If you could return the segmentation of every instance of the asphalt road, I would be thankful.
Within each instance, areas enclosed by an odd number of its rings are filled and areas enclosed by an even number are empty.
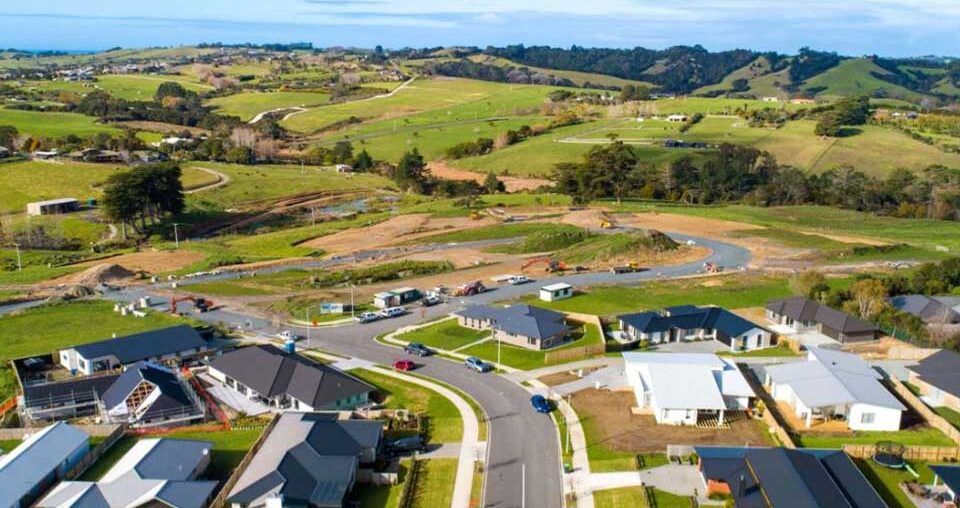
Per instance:
[[[550,417],[534,412],[529,402],[530,395],[520,386],[498,375],[476,373],[455,362],[438,358],[418,359],[418,373],[453,385],[473,397],[486,412],[489,424],[488,471],[484,506],[499,508],[520,507],[523,497],[530,508],[554,508],[562,505],[562,477],[556,429]],[[594,273],[544,277],[531,284],[498,286],[494,290],[468,298],[455,299],[428,309],[417,309],[402,317],[362,325],[354,324],[309,330],[285,325],[277,326],[265,319],[226,309],[220,309],[195,316],[209,323],[223,323],[240,327],[249,333],[273,336],[284,328],[309,337],[300,347],[323,349],[330,352],[387,364],[405,355],[398,349],[383,345],[372,339],[378,335],[449,313],[467,305],[512,299],[536,292],[542,284],[565,282],[581,287],[602,284],[627,284],[692,275],[703,272],[702,264],[708,260],[730,270],[745,266],[751,257],[746,249],[718,241],[671,234],[679,242],[690,240],[713,251],[705,260],[630,274]],[[105,297],[115,300],[131,301],[149,293],[150,288],[136,287],[110,293]]]

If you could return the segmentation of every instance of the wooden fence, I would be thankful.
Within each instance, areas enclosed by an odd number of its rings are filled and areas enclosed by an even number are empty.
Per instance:
[[[567,348],[555,351],[545,353],[543,362],[547,365],[566,362],[601,355],[606,352],[606,347],[603,332],[603,326],[599,317],[584,314],[572,313],[567,313],[567,317],[570,324],[581,323],[584,327],[584,335],[587,334],[586,326],[595,326],[600,336],[600,343],[576,347]]]
[[[960,431],[949,422],[931,409],[901,382],[892,377],[889,380],[895,391],[911,408],[922,416],[927,422],[931,426],[939,430],[960,446]]]
[[[4,428],[0,429],[0,440],[22,440],[27,436],[36,433],[43,429],[46,425],[42,426],[9,428]],[[120,425],[118,424],[112,424],[108,425],[72,425],[91,436],[102,437],[111,436]]]
[[[918,445],[905,446],[904,455],[904,459],[913,461],[936,462],[955,462],[960,460],[960,448],[954,447],[922,446]],[[866,459],[872,457],[876,452],[877,445],[865,444],[847,444],[843,446],[843,451],[853,457]]]
[[[77,464],[63,475],[63,480],[68,481],[76,479],[112,447],[118,441],[125,435],[126,425],[116,425],[113,431]]]
[[[796,448],[796,445],[791,434],[787,431],[788,425],[785,419],[779,412],[779,407],[776,402],[763,386],[752,369],[747,364],[738,364],[738,366],[753,391],[763,404],[765,406],[761,418],[769,427],[785,448]]]
[[[275,414],[273,418],[269,424],[229,477],[220,488],[218,493],[209,505],[210,508],[222,508],[227,505],[227,499],[230,492],[233,488],[254,457],[258,452],[278,421],[281,414]]]

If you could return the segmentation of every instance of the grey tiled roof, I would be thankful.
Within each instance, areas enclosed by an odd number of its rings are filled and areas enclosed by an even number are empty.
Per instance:
[[[925,382],[949,394],[960,397],[960,354],[949,350],[942,350],[920,361],[917,365],[907,366],[907,368],[915,373]]]
[[[523,304],[518,304],[505,307],[496,307],[481,305],[470,306],[454,314],[460,316],[473,319],[490,320],[495,328],[504,332],[537,339],[545,339],[570,331],[570,327],[565,324],[565,314],[547,309]]]
[[[152,358],[205,347],[207,343],[200,336],[195,329],[187,325],[175,326],[77,346],[73,348],[78,354],[88,359],[97,358],[111,355],[116,356],[120,363],[125,365]]]
[[[816,322],[828,328],[844,333],[850,333],[873,332],[877,330],[876,326],[849,314],[837,310],[805,297],[792,297],[784,299],[771,301],[767,304],[766,308],[774,313],[786,316],[797,321]]]
[[[619,316],[620,320],[644,333],[660,332],[669,330],[674,328],[687,330],[698,329],[717,330],[727,335],[735,337],[753,329],[762,327],[725,309],[718,307],[698,307],[689,305],[666,308],[660,313],[650,311]]]

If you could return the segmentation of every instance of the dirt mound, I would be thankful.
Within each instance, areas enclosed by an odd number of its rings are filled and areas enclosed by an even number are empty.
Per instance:
[[[116,256],[109,259],[110,262],[133,272],[159,273],[178,270],[204,259],[205,254],[198,252],[184,250],[174,251],[144,250],[146,251],[137,252]],[[82,266],[93,267],[103,264],[104,260],[88,262]]]
[[[483,184],[486,174],[453,168],[447,165],[442,161],[435,161],[428,164],[428,168],[431,174],[439,178],[451,180],[472,180],[478,183]],[[552,181],[544,179],[498,175],[499,180],[505,185],[507,192],[518,192],[535,190],[541,187],[554,185]]]
[[[84,285],[76,284],[60,287],[51,292],[50,296],[46,300],[47,303],[59,303],[95,295],[97,291],[92,288]]]
[[[59,282],[67,284],[91,287],[132,278],[137,274],[115,263],[106,263],[97,265],[76,274],[70,275]]]

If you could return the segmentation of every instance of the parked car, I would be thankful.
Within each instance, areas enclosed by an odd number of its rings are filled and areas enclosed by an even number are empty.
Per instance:
[[[410,360],[398,360],[394,362],[393,366],[395,370],[401,371],[405,372],[413,370],[416,368],[416,364]]]
[[[553,408],[551,402],[547,398],[539,394],[537,394],[532,396],[530,400],[531,404],[535,410],[539,413],[550,413]]]
[[[429,356],[434,353],[432,350],[420,343],[415,342],[411,342],[404,347],[404,351],[409,354],[413,354],[422,357]]]
[[[422,300],[421,304],[425,307],[430,307],[439,304],[442,300],[437,296],[432,294],[427,296]]]
[[[380,317],[385,318],[392,318],[401,316],[406,313],[406,309],[402,307],[390,307],[385,309],[380,312]]]
[[[425,445],[423,438],[419,435],[415,435],[413,436],[403,437],[387,443],[386,447],[388,452],[393,453],[401,453],[419,451],[423,450]]]
[[[515,275],[508,278],[508,283],[512,285],[520,285],[532,282],[532,280],[525,275]]]
[[[379,320],[381,318],[378,314],[371,312],[363,312],[359,314],[353,319],[359,323],[363,324],[368,323]]]
[[[284,330],[278,334],[278,337],[283,340],[288,340],[297,341],[302,339],[302,337],[288,330]]]
[[[468,357],[464,362],[465,366],[480,373],[485,373],[491,371],[493,368],[489,363],[485,362],[479,358],[475,357]]]

